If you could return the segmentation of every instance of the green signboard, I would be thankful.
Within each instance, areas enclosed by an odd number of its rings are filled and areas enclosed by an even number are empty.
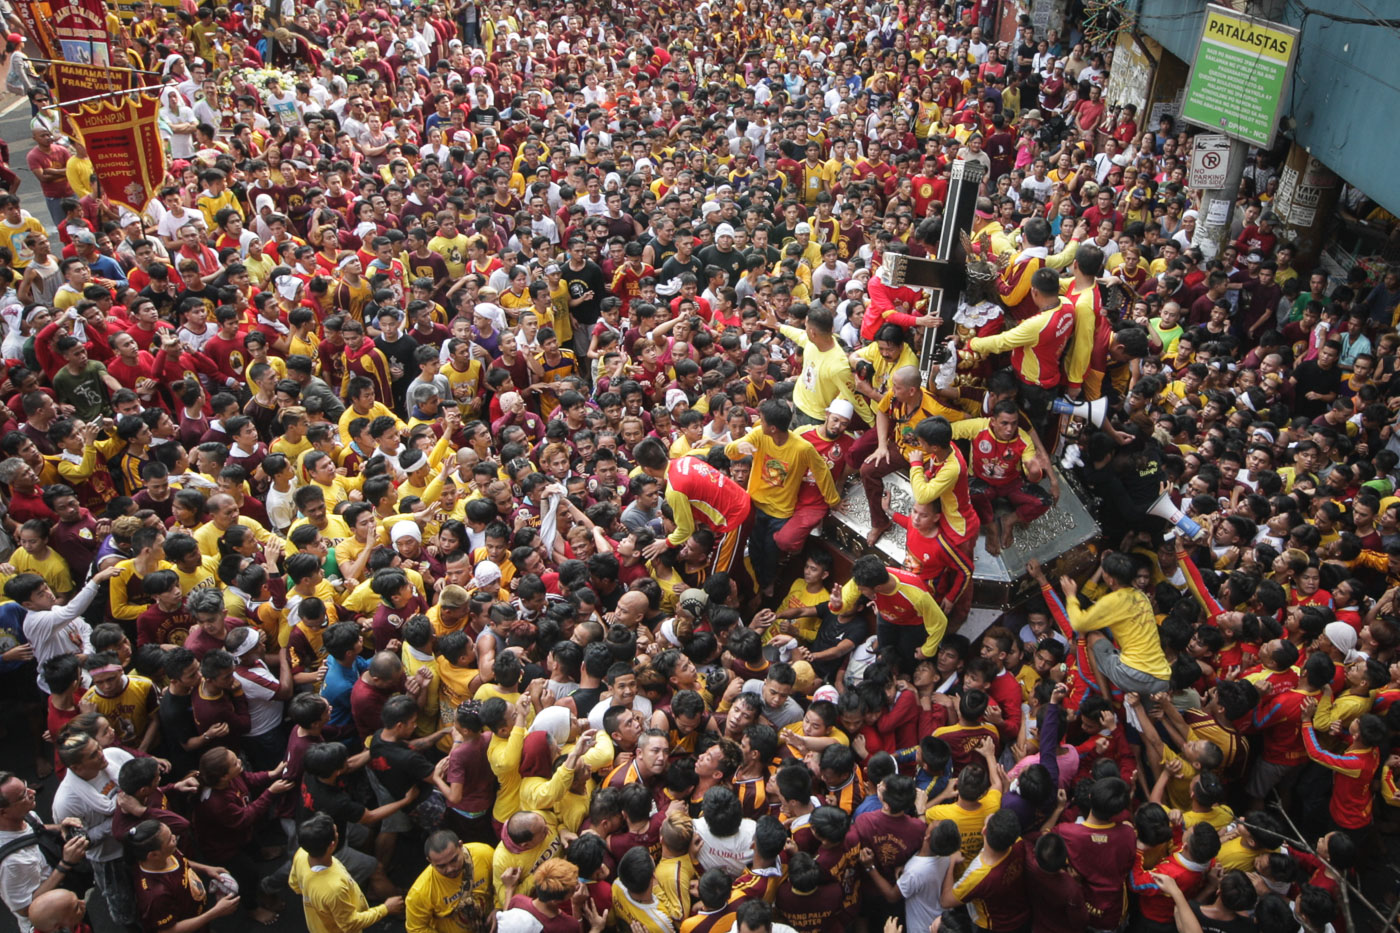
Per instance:
[[[1272,145],[1296,50],[1298,30],[1248,16],[1218,5],[1207,5],[1201,40],[1192,66],[1182,111],[1182,119],[1261,148]]]

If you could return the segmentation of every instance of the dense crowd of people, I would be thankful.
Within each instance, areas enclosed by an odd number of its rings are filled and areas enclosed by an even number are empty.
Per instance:
[[[86,891],[102,899],[100,927],[191,933],[229,916],[272,925],[285,910],[314,933],[359,931],[395,914],[411,933],[870,933],[1380,930],[1397,891],[1384,859],[1400,796],[1391,749],[1400,721],[1400,502],[1394,441],[1400,272],[1336,281],[1303,256],[1271,210],[1278,160],[1254,153],[1223,249],[1194,242],[1199,195],[1184,183],[1191,132],[1103,98],[1113,58],[1066,28],[996,42],[997,4],[701,3],[695,8],[461,2],[170,7],[138,1],[108,24],[118,61],[161,75],[159,126],[170,156],[167,184],[139,214],[110,197],[12,35],[7,82],[33,105],[30,175],[0,174],[3,534],[0,690],[35,759],[0,774],[0,894],[23,933],[86,930]],[[981,164],[965,294],[952,320],[888,269],[933,254],[956,160]],[[1028,525],[1076,494],[1096,513],[1104,545],[1091,576],[1055,578],[1016,548]],[[977,564],[1001,555],[1040,590],[989,627],[968,624]],[[853,496],[869,509],[866,547],[833,548],[830,509]],[[16,192],[38,183],[49,217],[31,216]],[[913,502],[899,515],[887,486],[906,474]],[[953,352],[920,357],[931,329]],[[1104,399],[1106,418],[1063,405]]]

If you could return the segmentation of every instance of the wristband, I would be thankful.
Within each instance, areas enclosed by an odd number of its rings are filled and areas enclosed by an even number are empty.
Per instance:
[[[77,865],[72,865],[61,859],[55,869],[67,873],[76,869]]]

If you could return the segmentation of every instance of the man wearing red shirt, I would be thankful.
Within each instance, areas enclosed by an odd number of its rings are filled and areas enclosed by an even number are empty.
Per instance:
[[[1173,922],[1175,906],[1173,897],[1162,890],[1154,879],[1153,875],[1165,875],[1171,878],[1187,899],[1194,899],[1203,886],[1220,847],[1219,831],[1209,823],[1201,822],[1194,825],[1180,847],[1169,856],[1148,869],[1144,867],[1144,849],[1139,849],[1132,873],[1132,886],[1138,897],[1138,909],[1143,919],[1159,926],[1170,926]]]
[[[204,345],[203,353],[216,367],[220,380],[229,386],[242,381],[247,361],[238,311],[231,307],[223,306],[215,313],[219,332]]]
[[[1123,230],[1124,219],[1121,213],[1117,211],[1114,205],[1114,195],[1112,190],[1106,187],[1100,189],[1095,196],[1095,203],[1083,213],[1083,217],[1089,224],[1091,230],[1097,230],[1101,221],[1107,219],[1113,222],[1115,234]]]
[[[1021,721],[1021,686],[1016,677],[1005,668],[1006,659],[1015,646],[1016,638],[1009,629],[999,625],[991,628],[984,633],[980,657],[996,665],[997,674],[986,690],[1000,709],[1001,721],[996,723],[1005,745],[1018,740]]]
[[[1308,757],[1334,773],[1329,809],[1333,822],[1344,831],[1359,834],[1371,826],[1374,797],[1372,782],[1380,766],[1380,747],[1387,739],[1387,730],[1383,720],[1372,714],[1365,714],[1352,720],[1348,727],[1350,742],[1345,752],[1339,754],[1328,751],[1319,742],[1313,723],[1317,698],[1308,698],[1303,704],[1300,713],[1302,721],[1302,737]]]
[[[1242,731],[1262,733],[1264,737],[1260,757],[1254,764],[1246,783],[1246,790],[1250,797],[1257,800],[1265,799],[1271,790],[1308,760],[1309,756],[1302,734],[1303,710],[1310,700],[1315,703],[1323,688],[1332,682],[1335,670],[1335,663],[1323,652],[1312,652],[1303,664],[1303,676],[1298,689],[1280,692],[1266,699],[1246,718],[1241,721]]]
[[[946,202],[949,181],[946,175],[941,173],[938,168],[929,166],[926,159],[926,165],[911,178],[915,208],[915,218],[928,217],[930,205],[934,203],[941,205]]]
[[[854,173],[856,179],[862,180],[871,176],[881,184],[884,195],[888,196],[894,191],[897,178],[897,174],[895,168],[883,160],[884,147],[878,141],[872,141],[868,147],[867,157],[857,163]]]

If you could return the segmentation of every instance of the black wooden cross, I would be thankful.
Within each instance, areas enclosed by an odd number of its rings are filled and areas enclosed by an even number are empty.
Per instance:
[[[880,273],[882,280],[892,287],[908,286],[932,289],[928,309],[943,320],[939,328],[924,328],[919,351],[919,365],[925,386],[932,386],[932,372],[938,348],[944,344],[954,328],[953,316],[956,312],[966,283],[965,253],[960,234],[971,234],[979,186],[985,175],[985,168],[981,162],[958,159],[953,164],[935,259],[918,258],[902,254],[884,256]]]

